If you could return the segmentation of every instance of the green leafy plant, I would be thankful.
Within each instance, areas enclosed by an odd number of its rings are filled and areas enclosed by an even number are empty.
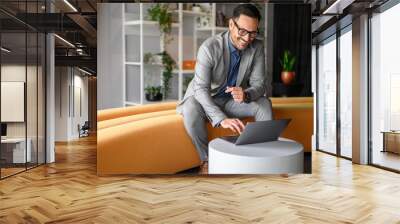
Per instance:
[[[162,57],[162,62],[164,69],[163,74],[162,72],[163,82],[163,90],[164,98],[166,99],[168,96],[170,89],[170,81],[173,75],[173,69],[177,68],[176,67],[176,63],[172,57],[165,51],[162,52],[157,55],[161,55]]]
[[[160,31],[167,34],[171,32],[172,24],[172,14],[169,9],[168,6],[168,5],[158,3],[152,7],[148,9],[148,13],[151,20],[156,21],[158,21],[159,25]]]
[[[144,89],[146,94],[146,99],[152,101],[157,101],[162,99],[162,95],[161,91],[162,87],[160,86],[149,86]]]
[[[282,60],[280,60],[280,63],[283,69],[283,71],[287,71],[290,72],[294,71],[294,66],[296,62],[296,58],[289,50],[285,50],[283,54]]]
[[[149,86],[145,88],[145,92],[148,94],[153,95],[159,95],[157,94],[161,93],[161,88],[163,87],[159,86]]]

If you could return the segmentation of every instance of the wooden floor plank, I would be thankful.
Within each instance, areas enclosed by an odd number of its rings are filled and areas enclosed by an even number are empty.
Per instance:
[[[313,170],[311,175],[302,174],[286,177],[270,175],[196,176],[122,176],[100,177],[96,176],[96,140],[94,136],[65,144],[56,144],[56,163],[37,168],[0,181],[0,223],[400,223],[400,175],[373,167],[352,164],[350,161],[341,159],[319,152],[313,152]]]

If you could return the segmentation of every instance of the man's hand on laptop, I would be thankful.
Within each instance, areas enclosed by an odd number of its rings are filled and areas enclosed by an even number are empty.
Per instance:
[[[227,93],[231,93],[232,96],[235,102],[242,103],[244,100],[244,92],[242,88],[240,87],[227,87],[225,91]]]
[[[232,131],[240,134],[244,129],[245,127],[243,123],[240,119],[234,118],[226,118],[219,124],[224,128],[228,128],[232,130]]]

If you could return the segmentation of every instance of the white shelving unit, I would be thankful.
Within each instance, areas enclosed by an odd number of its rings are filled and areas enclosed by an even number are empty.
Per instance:
[[[147,9],[153,5],[148,3],[124,3],[122,8],[123,26],[123,60],[124,60],[122,93],[124,97],[123,101],[126,106],[138,105],[152,103],[145,100],[145,94],[144,89],[149,85],[162,85],[162,65],[156,64],[144,64],[143,59],[145,54],[149,52],[154,54],[166,50],[174,59],[179,67],[173,71],[174,75],[171,81],[171,93],[172,98],[163,101],[174,101],[182,99],[186,86],[184,86],[185,79],[191,78],[194,74],[194,70],[184,70],[182,66],[184,60],[195,60],[197,55],[197,49],[204,40],[213,35],[228,30],[228,27],[215,27],[217,3],[212,3],[210,12],[198,12],[187,10],[183,10],[183,3],[177,3],[177,9],[172,11],[173,16],[177,18],[177,22],[172,24],[172,35],[174,40],[165,47],[159,29],[158,22],[147,20]],[[197,27],[197,18],[210,16],[210,27]]]

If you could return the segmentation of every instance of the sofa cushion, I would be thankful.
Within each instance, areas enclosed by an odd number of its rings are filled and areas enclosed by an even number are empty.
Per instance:
[[[176,114],[176,110],[174,109],[172,110],[166,110],[154,112],[150,112],[122,117],[117,117],[113,119],[104,120],[97,123],[97,128],[98,130],[114,126],[136,121],[140,120],[145,119],[167,115]]]

